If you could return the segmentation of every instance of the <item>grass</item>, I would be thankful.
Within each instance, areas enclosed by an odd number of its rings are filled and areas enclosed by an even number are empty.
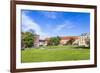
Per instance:
[[[73,46],[44,46],[46,47],[35,48],[37,49],[33,48],[28,48],[24,50],[21,51],[21,62],[25,63],[28,62],[41,62],[56,61],[64,61],[79,60],[86,60],[90,59],[90,49],[88,48],[81,48],[83,47],[78,48]]]

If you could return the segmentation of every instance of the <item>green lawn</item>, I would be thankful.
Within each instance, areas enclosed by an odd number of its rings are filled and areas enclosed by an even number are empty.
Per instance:
[[[64,61],[79,60],[86,60],[90,59],[90,49],[88,48],[84,48],[80,47],[79,49],[79,47],[67,46],[44,46],[46,47],[34,48],[28,48],[24,50],[21,51],[21,62],[25,63],[26,62],[40,62],[55,61]]]

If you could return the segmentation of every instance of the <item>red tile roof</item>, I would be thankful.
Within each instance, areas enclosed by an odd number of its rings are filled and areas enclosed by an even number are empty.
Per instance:
[[[65,40],[74,39],[78,39],[78,36],[65,36],[60,38],[62,39],[60,40]]]

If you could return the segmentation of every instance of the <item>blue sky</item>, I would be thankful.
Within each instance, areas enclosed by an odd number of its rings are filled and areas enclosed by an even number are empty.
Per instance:
[[[22,31],[25,32],[31,30],[29,29],[33,29],[35,32],[35,33],[40,35],[40,38],[52,37],[57,36],[78,36],[82,34],[80,33],[89,33],[90,31],[90,13],[76,12],[61,12],[47,11],[31,10],[21,10],[21,14],[22,22],[21,20]]]

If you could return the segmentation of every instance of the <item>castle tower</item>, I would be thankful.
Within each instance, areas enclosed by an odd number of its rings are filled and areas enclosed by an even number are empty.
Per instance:
[[[39,35],[35,35],[35,38],[33,44],[34,42],[34,47],[37,48],[39,47]]]

